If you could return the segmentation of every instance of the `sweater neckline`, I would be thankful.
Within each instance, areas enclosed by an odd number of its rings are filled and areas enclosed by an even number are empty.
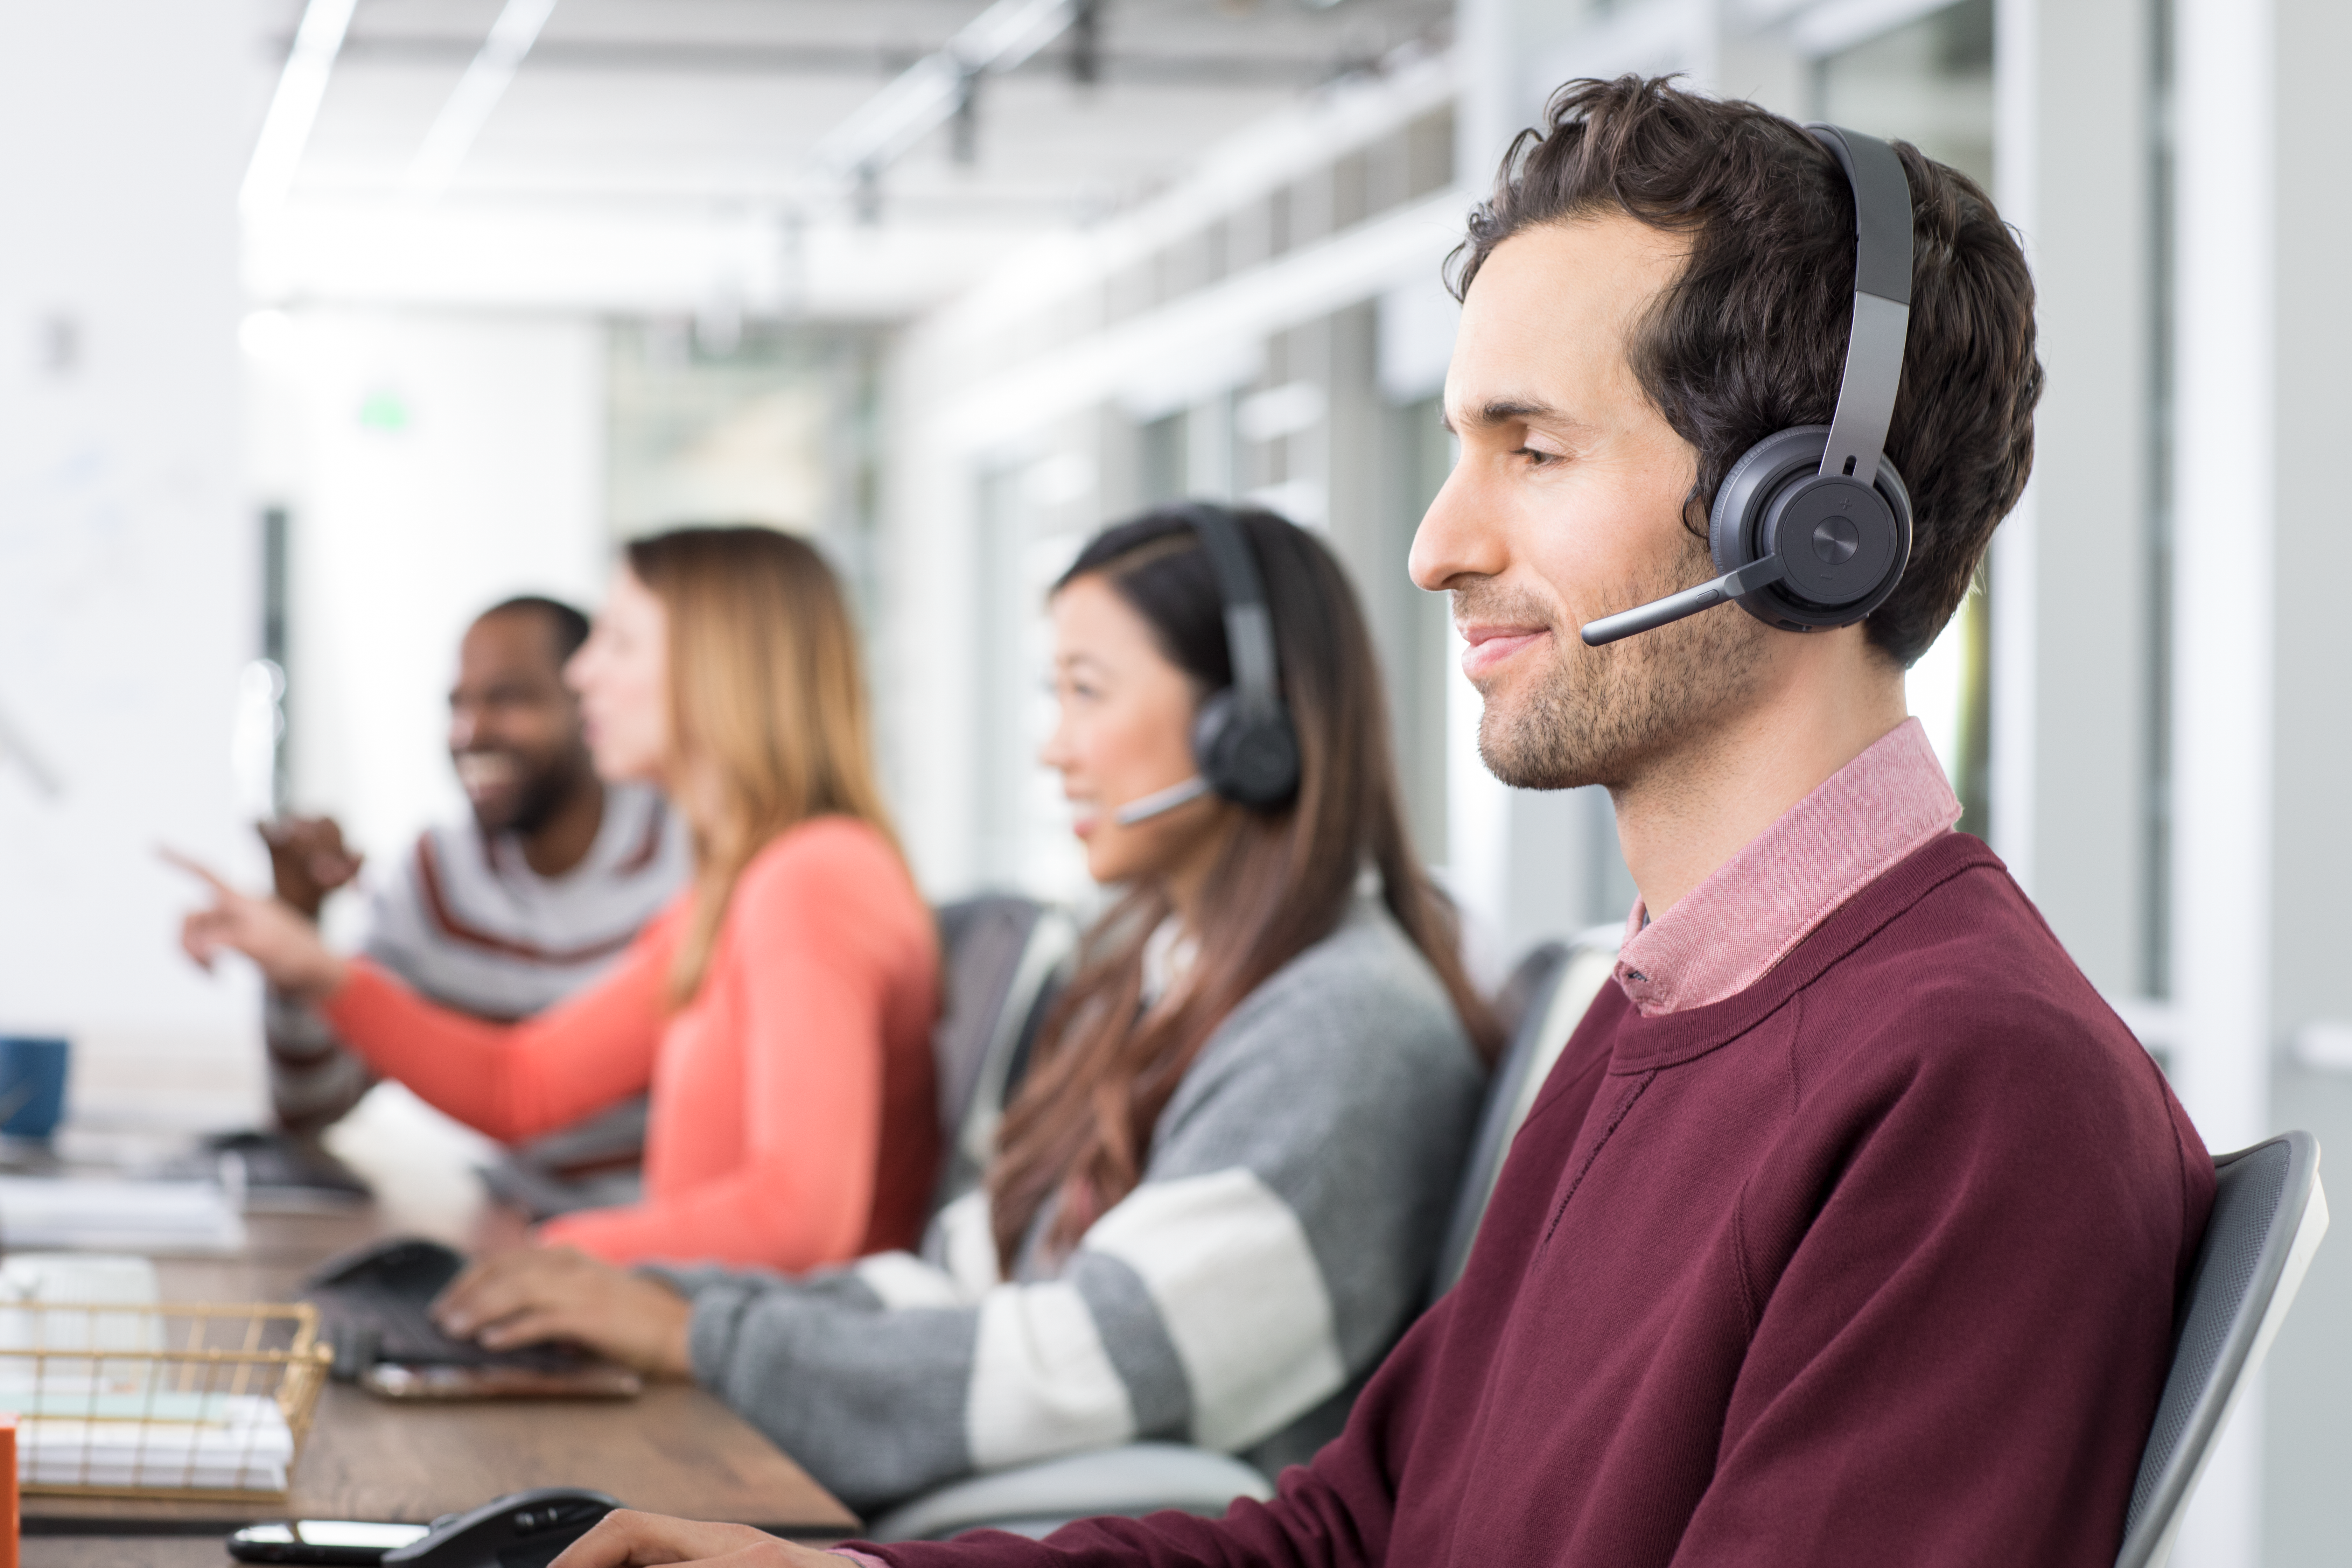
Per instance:
[[[1962,832],[1942,832],[1866,885],[1820,923],[1773,968],[1745,989],[1718,1002],[1645,1017],[1629,1006],[1617,1029],[1608,1071],[1629,1076],[1678,1065],[1711,1052],[1752,1029],[1797,994],[1946,881],[1975,868],[2005,869],[2004,863],[1982,841]]]
[[[1919,719],[1907,718],[1845,763],[1652,921],[1646,903],[1636,898],[1613,974],[1639,1012],[1653,1016],[1723,1001],[1747,989],[1773,969],[1832,911],[1927,841],[1949,830],[1962,812]]]

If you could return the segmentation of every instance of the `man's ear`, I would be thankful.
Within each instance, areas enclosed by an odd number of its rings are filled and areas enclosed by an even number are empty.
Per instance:
[[[1709,538],[1711,507],[1709,499],[1701,493],[1698,484],[1695,481],[1684,505],[1683,517],[1685,527],[1694,536],[1702,542],[1706,542]]]

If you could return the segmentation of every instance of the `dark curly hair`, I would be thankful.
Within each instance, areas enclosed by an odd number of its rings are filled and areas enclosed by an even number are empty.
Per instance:
[[[1850,329],[1855,251],[1852,188],[1831,154],[1798,124],[1748,102],[1712,99],[1630,74],[1612,81],[1573,80],[1553,94],[1539,127],[1522,132],[1503,158],[1492,196],[1471,214],[1467,237],[1448,260],[1448,285],[1461,298],[1498,244],[1528,227],[1616,211],[1690,238],[1689,262],[1639,329],[1628,358],[1648,397],[1700,457],[1686,522],[1704,538],[1706,512],[1729,468],[1753,443],[1784,427],[1831,421]],[[1906,482],[1916,511],[1912,555],[1900,586],[1864,623],[1869,641],[1906,668],[1926,651],[1962,601],[1999,521],[2016,504],[2032,464],[2032,416],[2044,380],[2035,350],[2033,284],[2020,244],[1982,190],[1966,176],[1898,142],[1914,205],[1914,275],[1908,342],[1885,449]]]

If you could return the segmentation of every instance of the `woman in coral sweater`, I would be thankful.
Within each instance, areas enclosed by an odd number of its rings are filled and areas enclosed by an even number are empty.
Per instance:
[[[764,529],[689,529],[630,543],[592,638],[568,667],[600,773],[662,784],[693,826],[697,879],[599,984],[525,1023],[493,1026],[430,1004],[369,961],[334,954],[310,921],[279,900],[245,896],[211,877],[215,904],[187,918],[183,943],[203,963],[226,948],[246,953],[281,991],[309,996],[370,1065],[450,1114],[503,1141],[528,1139],[650,1089],[642,1202],[561,1216],[539,1234],[616,1264],[692,1259],[794,1271],[911,1243],[922,1230],[937,1156],[937,1114],[929,1034],[940,999],[935,931],[895,843],[874,777],[856,645],[836,579],[806,543]]]

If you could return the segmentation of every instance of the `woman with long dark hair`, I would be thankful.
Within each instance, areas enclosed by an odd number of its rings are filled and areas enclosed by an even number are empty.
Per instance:
[[[1260,807],[1192,792],[1196,715],[1236,680],[1219,581],[1202,542],[1202,510],[1175,507],[1108,531],[1086,548],[1052,595],[1060,721],[1044,759],[1061,773],[1093,876],[1125,891],[1087,938],[1007,1116],[983,1186],[941,1212],[921,1258],[900,1252],[802,1280],[710,1271],[647,1279],[548,1258],[492,1262],[440,1304],[444,1325],[498,1345],[559,1335],[708,1384],[846,1500],[864,1510],[964,1474],[1139,1436],[1177,1436],[1274,1464],[1310,1453],[1420,1302],[1471,1128],[1494,1030],[1458,960],[1454,921],[1412,854],[1400,811],[1382,693],[1360,612],[1336,561],[1312,536],[1263,511],[1225,512],[1264,581],[1279,691],[1297,737],[1296,793]]]

